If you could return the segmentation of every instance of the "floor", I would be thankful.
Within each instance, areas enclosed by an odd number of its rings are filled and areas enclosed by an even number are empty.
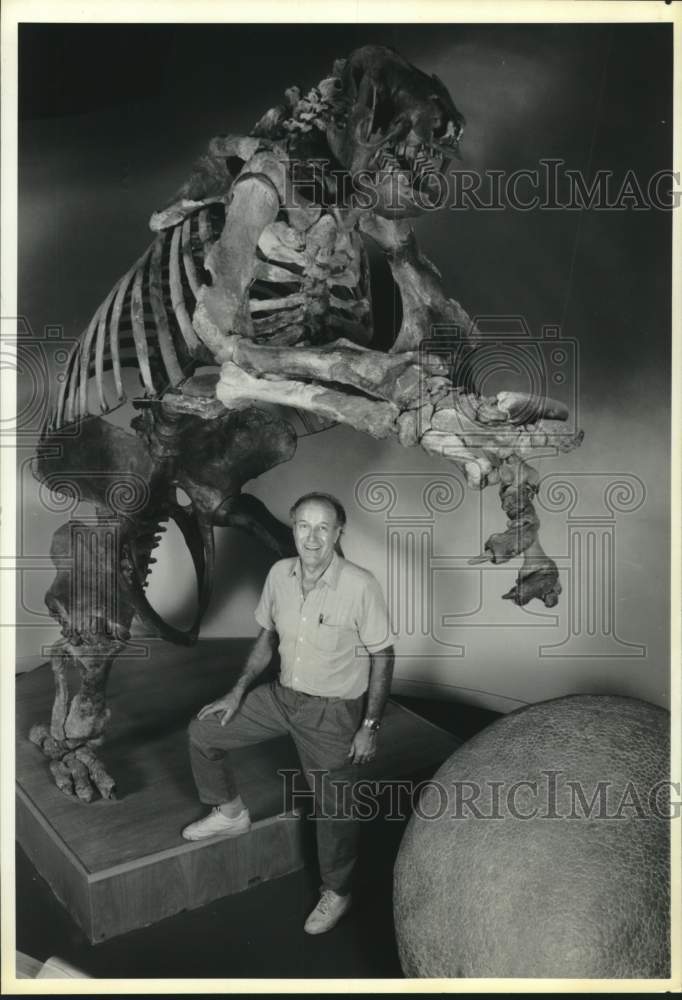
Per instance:
[[[16,947],[41,961],[55,954],[95,978],[224,978],[228,977],[301,978],[402,977],[394,936],[391,901],[393,864],[406,821],[379,819],[364,825],[353,908],[329,934],[312,937],[301,930],[306,916],[317,900],[318,882],[313,868],[264,883],[252,889],[93,946],[74,923],[22,852],[17,847],[16,882]],[[494,713],[455,703],[400,697],[395,700],[465,740],[498,717]]]

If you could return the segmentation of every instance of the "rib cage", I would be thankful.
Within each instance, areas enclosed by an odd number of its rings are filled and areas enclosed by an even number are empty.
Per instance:
[[[65,375],[47,430],[52,432],[89,416],[88,383],[95,376],[97,415],[105,414],[126,402],[121,369],[129,366],[138,369],[146,397],[157,398],[189,377],[199,364],[212,364],[213,358],[194,332],[191,320],[200,288],[208,276],[203,266],[209,251],[224,229],[226,210],[223,202],[212,202],[168,229],[162,229],[140,258],[109,292],[74,346],[67,361]],[[354,249],[340,252],[340,264],[332,269],[335,254],[321,266],[315,259],[315,236],[309,248],[303,235],[298,249],[281,239],[281,226],[292,235],[283,210],[275,224],[266,228],[259,243],[249,301],[254,340],[271,344],[320,343],[344,337],[366,345],[372,334],[369,265],[360,236]],[[111,403],[105,393],[104,373],[111,370],[115,397]]]
[[[191,319],[199,287],[203,282],[204,259],[222,230],[226,217],[223,203],[215,203],[201,209],[171,229],[161,231],[139,259],[111,290],[74,346],[67,361],[64,380],[48,428],[57,430],[88,415],[88,382],[95,375],[98,413],[105,413],[125,402],[121,368],[132,367],[139,369],[145,392],[149,397],[157,397],[170,386],[176,386],[193,372],[198,364],[210,364],[211,358],[193,330]],[[115,400],[110,404],[105,392],[104,374],[107,370],[113,373]]]
[[[318,344],[343,337],[365,344],[372,338],[371,301],[368,259],[359,233],[341,240],[341,245],[319,238],[319,223],[313,226],[304,234],[298,234],[299,242],[296,246],[296,235],[281,215],[276,222],[266,227],[262,234],[257,248],[253,282],[249,291],[249,304],[254,340],[274,345],[289,345],[299,342]],[[330,217],[322,217],[320,224],[331,223]]]

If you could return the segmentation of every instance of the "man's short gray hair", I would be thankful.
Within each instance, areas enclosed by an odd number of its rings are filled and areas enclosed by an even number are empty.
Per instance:
[[[294,521],[297,510],[305,503],[311,501],[325,502],[334,509],[336,516],[338,525],[342,527],[346,525],[346,513],[344,508],[340,501],[332,495],[324,492],[314,491],[303,495],[297,499],[290,509],[289,513],[291,521]]]

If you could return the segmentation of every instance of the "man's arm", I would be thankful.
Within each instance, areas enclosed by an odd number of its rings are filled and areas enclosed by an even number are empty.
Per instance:
[[[271,661],[277,635],[275,631],[261,628],[241,673],[231,690],[221,698],[203,707],[197,714],[197,718],[201,720],[210,714],[221,713],[220,724],[224,726],[232,717],[238,709],[249,685],[264,671]]]
[[[394,650],[392,645],[380,651],[370,655],[370,674],[367,703],[365,718],[378,721],[382,718],[390,692],[394,663]],[[348,755],[354,764],[362,764],[373,759],[376,752],[377,732],[361,724],[354,738]]]
[[[267,667],[271,660],[277,636],[276,631],[261,628],[247,659],[246,663],[237,681],[233,687],[231,693],[239,693],[241,699],[245,693],[248,687]]]
[[[370,655],[370,673],[366,713],[365,718],[381,720],[389,697],[394,665],[394,649],[392,645],[377,653]]]

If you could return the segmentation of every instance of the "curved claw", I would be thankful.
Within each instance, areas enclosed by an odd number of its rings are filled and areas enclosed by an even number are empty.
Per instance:
[[[82,801],[89,802],[94,798],[95,792],[90,781],[91,775],[89,769],[78,757],[76,752],[72,752],[65,755],[62,760],[62,764],[69,770],[73,783],[73,790],[78,798]]]
[[[547,562],[541,566],[536,568],[526,575],[523,575],[523,568],[518,574],[516,584],[508,592],[503,595],[503,599],[512,600],[517,606],[524,606],[534,598],[542,600],[546,608],[552,608],[557,605],[562,588],[558,578],[558,569],[553,560],[547,558]]]
[[[502,391],[497,394],[497,408],[513,423],[534,424],[540,419],[549,419],[567,421],[569,414],[569,409],[561,402],[542,395],[508,391]]]

